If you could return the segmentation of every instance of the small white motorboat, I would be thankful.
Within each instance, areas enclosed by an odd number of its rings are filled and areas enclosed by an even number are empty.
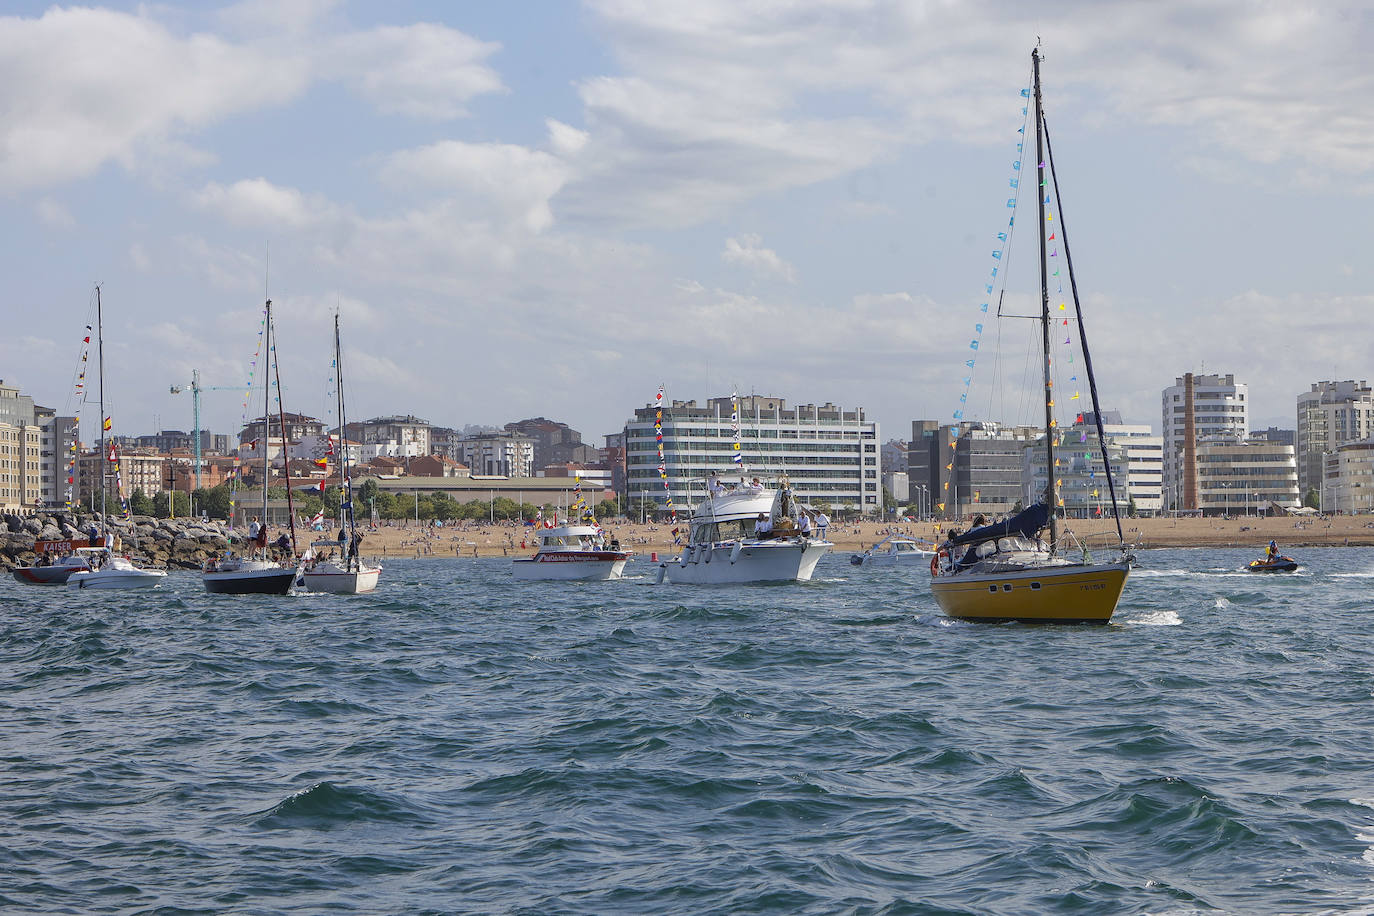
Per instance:
[[[859,554],[852,555],[850,561],[852,565],[893,565],[922,560],[928,560],[936,555],[929,543],[903,535],[890,535]]]
[[[550,528],[536,529],[538,545],[534,556],[517,558],[511,562],[514,578],[533,580],[607,580],[620,578],[632,551],[621,549],[618,542],[606,542],[604,532],[598,526],[566,524]]]
[[[86,548],[92,555],[91,568],[74,572],[67,578],[66,587],[81,589],[124,589],[157,587],[167,575],[166,571],[136,567],[129,557],[116,555],[106,548]]]

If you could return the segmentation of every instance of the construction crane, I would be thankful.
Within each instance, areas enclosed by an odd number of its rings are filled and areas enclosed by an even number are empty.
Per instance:
[[[241,391],[243,386],[201,386],[199,380],[199,370],[193,370],[192,381],[189,386],[171,385],[170,394],[178,394],[186,390],[190,390],[193,397],[193,419],[194,427],[192,435],[193,439],[194,459],[195,489],[201,489],[202,454],[200,421],[201,391],[229,390]]]

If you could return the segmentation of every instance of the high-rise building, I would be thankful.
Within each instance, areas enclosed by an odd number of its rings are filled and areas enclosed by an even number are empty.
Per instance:
[[[346,437],[364,445],[364,453],[394,457],[417,457],[431,454],[431,427],[428,421],[411,415],[379,417],[347,424]]]
[[[1325,454],[1324,483],[1318,495],[1323,511],[1350,514],[1374,513],[1374,437],[1341,444]]]
[[[466,464],[473,476],[521,477],[526,478],[534,476],[534,443],[530,438],[519,434],[492,433],[469,436],[460,440],[461,454],[459,460]]]
[[[1209,515],[1255,513],[1276,507],[1283,509],[1298,508],[1299,502],[1296,461],[1293,446],[1262,440],[1235,441],[1224,437],[1215,437],[1197,444],[1197,482],[1198,504],[1194,507]]]
[[[1248,429],[1248,387],[1236,382],[1233,375],[1187,373],[1176,379],[1176,384],[1162,391],[1163,499],[1166,507],[1173,509],[1200,509],[1197,473],[1197,445],[1203,441],[1239,443],[1245,441]]]
[[[1129,471],[1123,447],[1109,436],[1107,440],[1107,457],[1111,464],[1110,485],[1097,429],[1081,425],[1061,429],[1055,454],[1056,491],[1060,508],[1067,518],[1088,518],[1110,516],[1114,491],[1118,513],[1126,515],[1130,504]],[[1042,434],[1023,448],[1022,497],[1025,505],[1040,501],[1048,483],[1045,439]]]
[[[879,423],[867,420],[862,409],[846,410],[831,403],[788,406],[781,397],[752,395],[737,398],[740,451],[745,474],[770,480],[785,475],[802,501],[871,514],[881,512],[881,465],[878,440]],[[662,408],[664,467],[668,489],[660,475],[654,405],[637,409],[625,428],[627,499],[632,507],[664,507],[669,492],[678,511],[689,510],[704,496],[704,482],[713,471],[727,480],[737,472],[732,424],[732,397],[710,398],[703,407],[694,400],[674,401]]]
[[[1007,427],[991,422],[963,421],[956,424],[944,424],[930,420],[913,421],[913,438],[908,449],[909,485],[913,503],[926,503],[925,510],[936,517],[959,518],[971,514],[1004,514],[1012,511],[1018,503],[1026,505],[1022,483],[1025,447],[1042,431],[1037,427]]]
[[[14,511],[38,506],[43,498],[41,466],[41,430],[37,423],[35,406],[32,397],[20,394],[18,387],[7,385],[0,378],[0,511]]]
[[[40,485],[43,504],[49,507],[59,507],[76,500],[79,486],[76,480],[78,440],[77,417],[59,417],[51,408],[35,407],[36,422],[40,430]]]
[[[1296,442],[1299,487],[1302,494],[1322,489],[1323,456],[1341,445],[1374,436],[1374,393],[1365,381],[1344,380],[1339,382],[1325,381],[1313,383],[1309,391],[1298,395]]]

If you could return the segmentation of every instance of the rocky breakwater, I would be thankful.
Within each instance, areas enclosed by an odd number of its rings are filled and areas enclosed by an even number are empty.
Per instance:
[[[116,536],[120,551],[155,567],[178,569],[197,569],[212,555],[222,552],[228,547],[227,526],[224,522],[193,519],[170,520],[139,516],[128,519],[110,516],[107,528]],[[52,512],[25,516],[6,514],[0,517],[0,571],[31,564],[38,558],[33,549],[36,541],[72,539],[79,545],[86,543],[86,533],[91,524],[100,525],[99,516]]]

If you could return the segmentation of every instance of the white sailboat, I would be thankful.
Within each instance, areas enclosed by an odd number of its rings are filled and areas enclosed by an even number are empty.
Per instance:
[[[276,366],[275,345],[276,336],[272,316],[272,302],[269,298],[265,302],[263,357],[270,360],[270,365],[264,367],[264,399],[261,496],[262,502],[262,537],[253,540],[246,555],[230,553],[209,560],[202,569],[202,580],[207,592],[215,594],[286,594],[297,579],[297,570],[294,564],[288,565],[271,558],[266,543],[267,493],[270,468],[269,447],[271,374],[269,370]],[[283,438],[285,443],[285,423],[279,401],[279,413]],[[294,511],[290,511],[293,552],[294,548]],[[287,466],[287,491],[289,504],[290,493],[289,460]],[[280,392],[279,373],[275,383]]]
[[[166,571],[140,568],[128,557],[116,555],[111,546],[113,542],[107,528],[107,463],[108,455],[106,447],[103,378],[103,309],[100,286],[96,286],[97,321],[96,326],[97,335],[100,423],[99,435],[101,508],[100,533],[106,547],[86,548],[81,554],[87,568],[78,568],[66,577],[66,584],[69,588],[84,589],[116,589],[149,588],[158,586],[167,575]]]
[[[338,462],[341,498],[339,523],[341,536],[333,541],[317,541],[312,546],[301,576],[308,591],[340,594],[359,594],[373,591],[377,586],[382,568],[378,564],[365,562],[359,554],[362,537],[358,534],[351,485],[351,462],[346,440],[346,421],[339,319],[336,312],[334,341],[337,408],[340,450]],[[338,549],[338,555],[322,558],[316,555],[318,551]]]

